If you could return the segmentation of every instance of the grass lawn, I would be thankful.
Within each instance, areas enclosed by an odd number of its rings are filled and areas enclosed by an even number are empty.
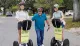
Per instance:
[[[5,15],[0,15],[0,17],[8,17]]]
[[[74,22],[73,23],[72,18],[66,18],[65,21],[66,21],[66,25],[65,28],[68,29],[72,28],[76,28],[80,27],[80,21],[78,22]]]

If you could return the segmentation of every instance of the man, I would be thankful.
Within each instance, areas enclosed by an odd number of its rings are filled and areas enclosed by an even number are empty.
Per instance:
[[[44,36],[44,32],[45,20],[48,25],[48,28],[50,28],[50,26],[45,13],[42,13],[43,9],[44,8],[38,8],[38,13],[34,14],[33,18],[32,16],[32,21],[35,21],[35,28],[37,36],[37,45],[40,46],[44,46],[43,43]]]

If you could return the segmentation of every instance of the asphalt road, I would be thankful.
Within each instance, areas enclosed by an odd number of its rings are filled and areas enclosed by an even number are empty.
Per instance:
[[[13,41],[18,40],[18,36],[17,25],[17,21],[14,17],[10,17],[4,18],[5,17],[0,17],[0,46],[12,46],[13,45]],[[68,38],[70,41],[70,46],[80,46],[80,35],[76,35],[70,32],[66,31],[64,31],[64,38]],[[51,28],[48,32],[47,30],[47,26],[46,24],[45,29],[44,41],[44,45],[46,46],[50,46],[50,42],[52,37],[54,36],[54,32],[52,31],[54,31],[52,26],[51,24]],[[34,44],[34,46],[37,46],[36,39],[36,35],[34,27],[34,23],[33,21],[32,27],[30,31],[30,39],[32,39]]]

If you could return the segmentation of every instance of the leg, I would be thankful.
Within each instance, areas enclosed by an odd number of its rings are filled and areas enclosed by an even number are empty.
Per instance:
[[[62,21],[62,28],[66,27],[65,26]]]
[[[41,45],[41,41],[40,43],[41,39],[40,34],[40,30],[36,30],[37,38],[37,45],[40,46]]]
[[[22,23],[20,22],[18,22],[18,33],[19,37],[18,35],[19,44],[21,44],[21,29]]]
[[[42,30],[40,31],[41,41],[41,46],[43,44],[44,36],[44,30]]]
[[[19,44],[21,44],[21,30],[18,30],[19,38],[18,36]]]
[[[63,19],[62,23],[63,29],[65,27],[66,23]]]

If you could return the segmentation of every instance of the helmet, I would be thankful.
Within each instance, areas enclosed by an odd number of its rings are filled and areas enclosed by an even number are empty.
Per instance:
[[[59,8],[59,5],[58,4],[54,4],[55,9],[56,8]]]
[[[20,2],[19,5],[25,5],[25,3],[24,2]]]

